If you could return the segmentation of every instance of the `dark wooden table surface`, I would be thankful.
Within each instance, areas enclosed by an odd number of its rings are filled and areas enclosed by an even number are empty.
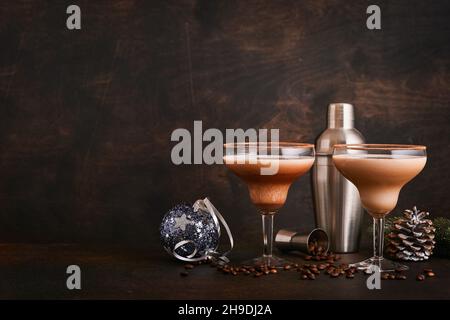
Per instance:
[[[154,249],[133,249],[94,247],[87,249],[75,245],[59,244],[51,245],[1,244],[0,249],[0,298],[5,299],[169,299],[450,299],[450,260],[435,258],[428,262],[410,264],[411,268],[407,280],[382,281],[382,290],[368,290],[365,283],[366,276],[359,274],[353,279],[332,279],[322,274],[315,281],[301,281],[297,272],[285,271],[279,274],[256,278],[244,275],[234,276],[223,275],[207,265],[200,266],[191,271],[188,277],[180,277],[183,264],[170,258],[157,244]],[[72,264],[79,265],[82,271],[82,289],[70,291],[66,288],[66,267]],[[421,283],[415,280],[415,276],[421,269],[431,267],[438,275]],[[359,254],[343,255],[343,261],[348,262],[366,257],[364,252]],[[288,256],[294,261],[304,261],[297,256]],[[235,255],[234,260],[241,259],[240,255]],[[243,256],[247,256],[248,252],[240,252]]]

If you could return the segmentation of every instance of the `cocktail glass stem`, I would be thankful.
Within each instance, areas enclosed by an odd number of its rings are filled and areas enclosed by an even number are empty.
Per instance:
[[[384,237],[384,230],[385,218],[373,218],[373,256],[370,258],[360,262],[349,265],[355,267],[359,269],[366,269],[373,270],[373,267],[377,267],[380,272],[403,271],[408,269],[408,267],[399,263],[390,260],[383,257]]]
[[[383,218],[373,218],[373,249],[374,251],[373,258],[379,262],[384,259],[383,258],[384,235],[384,222],[385,222]]]
[[[274,217],[273,213],[268,213],[264,212],[263,214],[262,212],[262,217],[263,239],[264,244],[263,251],[263,257],[270,259],[272,257],[273,241],[273,217]]]

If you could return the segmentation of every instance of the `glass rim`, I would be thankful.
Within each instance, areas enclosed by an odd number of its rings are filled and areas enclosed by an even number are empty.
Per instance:
[[[253,146],[260,147],[271,147],[274,145],[273,147],[278,148],[288,147],[299,148],[314,148],[314,144],[307,143],[287,142],[235,142],[231,143],[227,143],[223,144],[224,148],[243,147],[249,147]]]
[[[385,151],[392,150],[426,150],[426,146],[420,145],[395,144],[336,144],[335,146],[334,144],[334,149],[339,149],[362,150],[387,150]]]

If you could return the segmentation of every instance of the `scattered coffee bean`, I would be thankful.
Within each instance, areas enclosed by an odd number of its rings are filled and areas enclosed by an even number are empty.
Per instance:
[[[286,270],[286,271],[291,269],[292,268],[291,265],[286,265],[282,268],[285,270]]]
[[[418,274],[416,278],[417,281],[421,281],[425,280],[425,276],[422,274]]]
[[[395,279],[395,275],[393,274],[389,274],[389,278],[390,280],[394,280]]]
[[[395,279],[401,280],[405,280],[407,279],[406,275],[401,274],[397,274],[396,276],[395,274]]]
[[[308,274],[307,278],[308,276],[308,279],[313,280],[317,279],[316,278],[314,274]]]
[[[333,271],[330,275],[332,275],[330,276],[334,278],[339,277],[340,273],[340,272]]]
[[[233,271],[230,273],[234,276],[238,275],[238,272],[234,271]]]
[[[435,277],[435,273],[432,271],[428,271],[427,273],[426,271],[426,276],[429,277]]]
[[[186,269],[193,269],[194,267],[194,265],[192,264],[187,264],[183,267]]]
[[[300,278],[300,279],[304,280],[308,279],[308,276],[306,274],[302,274]]]
[[[277,274],[278,273],[277,269],[271,269],[270,272],[272,274]]]

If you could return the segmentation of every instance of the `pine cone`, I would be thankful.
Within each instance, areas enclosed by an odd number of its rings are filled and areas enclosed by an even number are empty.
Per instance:
[[[402,260],[417,261],[426,260],[432,255],[435,244],[435,240],[434,239],[436,230],[431,220],[426,218],[429,214],[428,212],[420,211],[414,206],[413,210],[406,210],[403,212],[403,216],[393,221],[391,231],[387,236],[387,254],[398,259]]]

